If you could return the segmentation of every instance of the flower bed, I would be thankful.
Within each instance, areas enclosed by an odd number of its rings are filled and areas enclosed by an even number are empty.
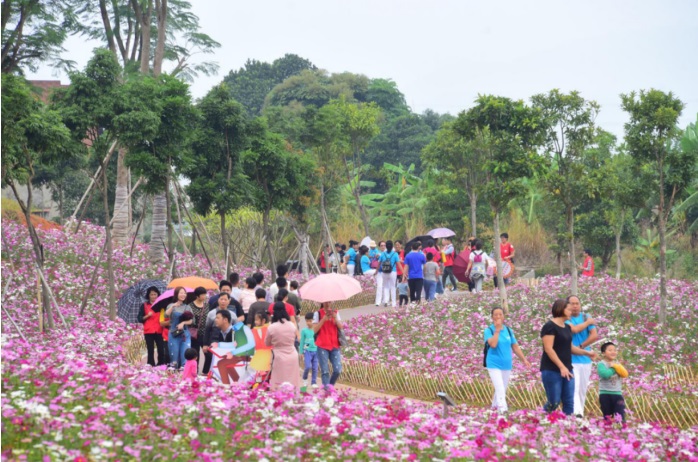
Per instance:
[[[467,295],[457,301],[444,299],[419,307],[386,312],[349,320],[344,330],[351,344],[343,353],[347,357],[344,381],[423,398],[432,398],[435,388],[447,388],[453,395],[473,404],[490,405],[491,387],[482,363],[483,330],[490,322],[490,309],[498,304],[497,293],[486,292],[478,295]],[[671,309],[666,326],[656,325],[658,304],[656,281],[593,279],[580,282],[580,297],[585,311],[598,320],[599,337],[619,343],[622,361],[626,363],[632,376],[623,382],[631,404],[635,403],[637,417],[648,419],[659,417],[684,426],[698,425],[698,338],[686,334],[686,328],[698,324],[698,311],[695,307],[698,291],[695,283],[671,281],[669,287]],[[554,299],[565,295],[568,282],[567,278],[547,278],[534,288],[514,287],[510,292],[510,314],[506,317],[529,361],[538,365],[541,353],[539,330],[549,314],[549,307]],[[513,404],[543,403],[538,367],[528,370],[515,358],[511,381]],[[652,404],[657,398],[673,400],[674,418],[659,410],[662,401]],[[591,396],[587,403],[589,413],[599,412],[597,404]],[[598,380],[595,371],[591,380]]]

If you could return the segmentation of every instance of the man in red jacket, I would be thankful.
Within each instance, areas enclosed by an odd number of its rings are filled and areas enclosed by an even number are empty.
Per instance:
[[[446,287],[447,280],[449,277],[453,287],[451,290],[456,291],[457,289],[457,281],[453,273],[453,267],[455,256],[456,256],[455,249],[450,238],[443,238],[442,243],[443,253],[445,257],[444,262],[444,272],[442,278],[442,284],[445,291]]]

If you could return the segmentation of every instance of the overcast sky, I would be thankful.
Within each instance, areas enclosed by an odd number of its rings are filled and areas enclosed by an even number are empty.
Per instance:
[[[192,95],[201,97],[231,70],[241,67],[248,58],[271,61],[288,53],[296,53],[331,73],[347,71],[394,80],[415,112],[427,109],[455,114],[471,106],[478,94],[493,94],[525,99],[557,87],[564,91],[579,90],[585,98],[596,100],[602,107],[597,121],[600,126],[622,137],[626,115],[620,108],[619,94],[652,87],[675,93],[686,105],[680,124],[684,126],[696,120],[698,109],[698,0],[630,1],[595,0],[567,1],[363,0],[344,1],[324,0],[269,1],[191,0],[203,30],[223,45],[212,59],[220,64],[218,76],[199,78],[192,86]],[[75,37],[66,44],[67,56],[83,68],[96,44]],[[55,78],[51,69],[43,69],[31,78]]]

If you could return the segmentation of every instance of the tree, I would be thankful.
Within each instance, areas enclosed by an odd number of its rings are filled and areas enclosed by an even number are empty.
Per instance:
[[[691,243],[694,247],[698,233],[698,163],[694,165],[692,176],[693,178],[693,184],[687,190],[687,197],[680,202],[675,208],[672,213],[685,222],[686,226],[686,231],[691,234]],[[698,152],[698,119],[696,123],[692,123],[688,125],[683,134],[680,141],[680,147],[683,152],[691,155],[696,156]]]
[[[251,190],[253,207],[263,214],[263,227],[267,250],[272,268],[276,266],[276,258],[273,251],[269,229],[270,214],[272,210],[287,211],[298,201],[298,197],[304,196],[306,175],[314,170],[304,157],[291,151],[281,135],[269,131],[264,118],[257,118],[249,123],[249,144],[241,156],[244,171],[251,181]]]
[[[371,80],[368,86],[366,98],[368,102],[375,102],[384,112],[388,118],[403,116],[409,114],[410,110],[406,102],[404,94],[400,92],[395,82],[390,79],[382,79],[379,78]]]
[[[10,186],[24,215],[33,249],[34,259],[42,280],[42,297],[49,328],[55,327],[49,295],[50,289],[43,274],[44,257],[41,242],[31,220],[32,200],[32,183],[37,164],[55,165],[70,158],[77,150],[75,144],[71,142],[70,132],[63,123],[59,113],[49,109],[34,98],[29,86],[22,77],[2,73],[2,94],[1,141],[2,155],[1,160],[2,174],[2,183]],[[27,185],[27,198],[26,202],[21,199],[18,189],[19,185]]]
[[[378,123],[382,113],[375,103],[360,103],[356,104],[348,103],[344,97],[339,99],[331,101],[329,105],[335,108],[340,115],[339,121],[342,133],[346,140],[347,149],[343,152],[343,159],[347,181],[352,184],[352,189],[362,220],[365,234],[369,235],[369,219],[361,200],[362,154],[366,147],[379,132]]]
[[[505,312],[509,312],[506,287],[503,280],[499,239],[499,225],[500,213],[511,200],[522,193],[521,183],[524,178],[533,176],[541,165],[541,161],[535,149],[543,143],[545,135],[541,110],[524,105],[523,101],[514,101],[508,98],[481,94],[476,101],[475,107],[460,113],[455,123],[455,130],[471,142],[472,149],[478,150],[486,181],[484,192],[494,215],[494,247],[500,298]]]
[[[252,116],[261,115],[262,109],[266,96],[274,87],[290,77],[296,75],[305,70],[316,70],[315,66],[308,60],[293,54],[287,54],[269,63],[253,60],[248,60],[243,67],[236,71],[231,71],[224,79],[233,99],[239,101],[245,108],[248,114]]]
[[[564,205],[568,236],[571,277],[570,291],[572,295],[577,295],[577,271],[574,226],[574,215],[582,197],[589,195],[593,186],[588,182],[589,177],[583,162],[584,155],[594,139],[594,121],[599,110],[597,102],[584,100],[576,90],[566,95],[555,89],[546,94],[534,95],[531,99],[534,107],[541,111],[546,128],[546,153],[550,162],[550,167],[542,178],[549,192]]]
[[[186,188],[198,214],[206,216],[213,207],[220,217],[222,251],[226,262],[226,274],[230,274],[229,245],[226,233],[226,214],[242,205],[242,199],[248,187],[247,178],[244,174],[240,162],[240,154],[245,146],[245,121],[243,106],[233,99],[226,84],[222,83],[210,90],[197,106],[200,116],[192,141],[192,156],[183,172],[192,181]]]
[[[35,72],[41,62],[49,62],[55,67],[71,68],[74,62],[61,59],[60,53],[64,51],[62,46],[70,31],[67,21],[76,5],[73,0],[3,0],[1,5],[2,21],[2,36],[1,67],[2,73],[21,73],[25,68]]]
[[[677,150],[670,149],[670,142],[677,132],[676,123],[684,107],[683,103],[671,93],[665,93],[659,90],[651,89],[621,95],[622,107],[629,115],[630,121],[625,124],[626,141],[629,153],[638,163],[647,163],[654,172],[655,187],[659,195],[659,201],[657,209],[660,252],[659,256],[660,270],[660,303],[659,322],[664,323],[666,319],[667,299],[666,248],[667,220],[677,195],[688,185],[684,176],[686,167],[694,168],[697,157],[695,153],[688,153],[684,156]]]
[[[464,138],[462,134],[457,131],[455,122],[448,122],[437,132],[436,139],[425,148],[422,155],[424,160],[430,167],[438,169],[441,174],[436,176],[437,182],[455,185],[467,192],[470,203],[470,222],[472,229],[472,236],[477,236],[477,201],[485,186],[486,178],[485,172],[482,168],[485,160],[484,153],[477,141]]]

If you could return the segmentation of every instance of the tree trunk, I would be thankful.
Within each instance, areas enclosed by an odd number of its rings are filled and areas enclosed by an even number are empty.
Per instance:
[[[472,237],[477,237],[476,225],[477,221],[477,195],[474,193],[469,193],[470,205],[471,222],[472,232]]]
[[[159,76],[162,70],[162,63],[164,59],[166,34],[166,26],[168,10],[167,4],[167,0],[155,0],[157,23],[158,24],[157,31],[157,39],[154,57],[153,73],[155,76]]]
[[[153,201],[151,236],[149,251],[150,262],[158,265],[164,263],[164,252],[165,246],[164,242],[166,235],[166,219],[165,215],[166,203],[165,193],[161,193],[154,196]]]
[[[556,255],[559,271],[559,275],[561,276],[564,274],[564,270],[562,260],[562,256],[561,251],[558,251]]]
[[[615,237],[616,266],[616,279],[619,280],[621,276],[622,263],[621,250],[621,238],[623,227],[625,212],[625,210],[621,211],[620,222],[616,228]]]
[[[357,187],[354,189],[354,193],[357,203],[361,216],[364,232],[366,236],[370,235],[369,230],[369,223],[365,208],[362,203],[360,197],[360,189],[357,183]]]
[[[307,253],[309,238],[307,232],[301,231],[300,236],[301,237],[300,241],[301,245],[300,250],[300,263],[303,275],[305,280],[309,279],[308,278],[309,263],[308,252]]]
[[[566,216],[569,238],[569,257],[571,277],[570,288],[570,294],[576,296],[578,295],[578,275],[575,252],[574,229],[574,212],[572,208],[568,206]]]
[[[276,268],[277,264],[276,263],[275,256],[271,244],[270,240],[269,225],[269,210],[265,210],[263,213],[263,232],[268,254],[270,259],[271,268]]]
[[[225,271],[224,278],[231,273],[231,267],[229,255],[229,245],[227,237],[226,226],[226,217],[224,211],[219,212],[221,229],[221,242],[223,250],[223,254],[225,259]]]
[[[62,181],[58,188],[59,198],[59,216],[61,225],[65,224],[64,223],[64,187],[62,183]]]
[[[667,298],[667,289],[666,246],[666,226],[665,205],[664,179],[663,162],[659,161],[659,167],[660,179],[659,190],[660,194],[658,211],[659,219],[660,261],[660,299],[659,320],[660,324],[664,324],[666,320]]]
[[[329,225],[327,222],[325,199],[325,190],[324,185],[321,185],[320,206],[321,210],[322,228],[322,251],[326,267],[327,274],[331,272],[331,267],[329,259],[329,253],[326,246],[328,245],[332,248],[332,243],[330,242]]]
[[[171,208],[171,201],[169,191],[169,173],[166,181],[165,192],[165,205],[166,221],[167,239],[167,243],[168,255],[171,257],[174,253],[174,245],[172,233],[173,231]]]
[[[500,215],[498,210],[496,210],[494,220],[494,249],[497,272],[497,279],[500,299],[504,313],[508,315],[508,306],[507,289],[504,283],[502,264],[501,251],[499,239],[500,232],[499,221]]]
[[[130,202],[129,197],[129,185],[128,170],[125,164],[126,149],[122,147],[118,150],[117,161],[117,170],[116,187],[114,205],[114,216],[112,220],[113,224],[113,239],[116,246],[123,245],[128,242],[129,226],[128,218],[130,213],[129,204],[124,204],[124,202]]]
[[[108,200],[108,182],[105,168],[103,175],[103,197],[105,212],[106,249],[107,269],[107,275],[108,279],[107,284],[107,299],[109,311],[109,317],[113,322],[116,318],[115,287],[114,275],[112,261],[112,244],[110,226],[110,214]]]
[[[195,227],[193,223],[192,224],[192,235],[191,250],[191,254],[196,257],[197,251],[196,245],[197,237],[197,232]]]

